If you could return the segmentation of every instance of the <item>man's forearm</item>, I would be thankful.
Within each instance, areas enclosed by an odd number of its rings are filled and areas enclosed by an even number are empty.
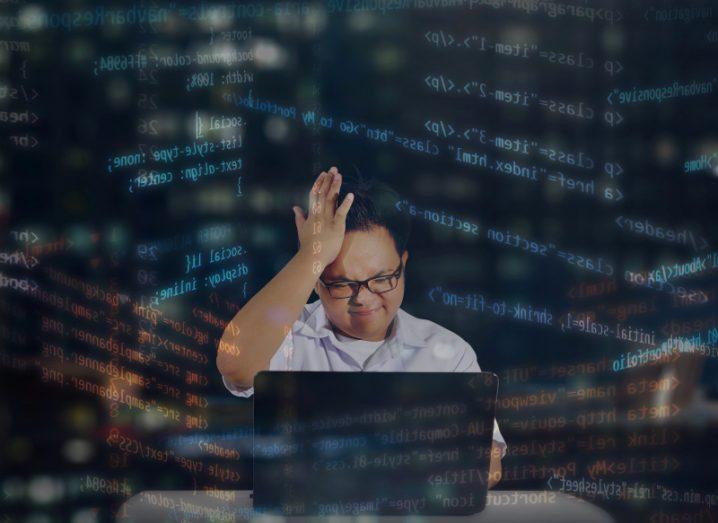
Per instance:
[[[231,382],[244,386],[250,386],[255,374],[268,368],[269,362],[294,322],[298,318],[324,267],[315,265],[316,260],[309,251],[300,250],[271,281],[246,303],[225,328],[221,339],[217,357],[217,365],[221,373]]]

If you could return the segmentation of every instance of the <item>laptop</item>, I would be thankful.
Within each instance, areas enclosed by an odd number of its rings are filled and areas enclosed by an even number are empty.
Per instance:
[[[288,516],[375,515],[471,515],[483,510],[486,500],[498,381],[494,373],[322,372],[264,371],[256,374],[254,384],[253,503],[255,512]]]

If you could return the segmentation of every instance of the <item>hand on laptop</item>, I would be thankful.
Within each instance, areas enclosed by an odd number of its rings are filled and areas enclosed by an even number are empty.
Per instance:
[[[351,206],[353,199],[353,194],[348,194],[338,207],[337,204],[342,178],[336,167],[331,167],[328,172],[322,172],[315,182],[309,194],[309,214],[307,218],[303,210],[297,206],[293,207],[300,246],[300,251],[310,252],[314,258],[321,263],[322,269],[332,262],[338,256],[344,239],[346,216]]]

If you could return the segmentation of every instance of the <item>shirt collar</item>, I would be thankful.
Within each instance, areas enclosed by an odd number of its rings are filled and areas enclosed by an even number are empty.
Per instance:
[[[392,330],[387,338],[387,342],[394,342],[401,345],[419,348],[425,346],[425,342],[419,335],[416,328],[412,328],[411,323],[413,317],[400,308],[397,312]],[[303,323],[298,332],[303,335],[319,339],[326,337],[336,341],[335,336],[320,299],[310,304],[314,309]]]

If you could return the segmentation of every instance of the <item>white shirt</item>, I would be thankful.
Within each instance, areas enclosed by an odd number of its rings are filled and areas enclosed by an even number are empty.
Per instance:
[[[374,342],[355,340],[340,335],[342,339],[338,339],[329,322],[320,299],[305,306],[298,320],[294,322],[291,329],[270,361],[269,370],[293,371],[308,370],[314,371],[421,372],[480,372],[475,352],[469,344],[453,332],[431,321],[414,317],[400,308],[397,312],[391,333],[385,340]],[[224,386],[235,396],[247,398],[253,394],[253,387],[242,389],[236,387],[223,377]],[[506,453],[506,444],[494,419],[493,441],[501,448],[502,458]]]
[[[369,341],[348,337],[335,332],[337,340],[336,346],[351,356],[360,366],[364,370],[364,366],[368,358],[387,340],[373,341]]]

